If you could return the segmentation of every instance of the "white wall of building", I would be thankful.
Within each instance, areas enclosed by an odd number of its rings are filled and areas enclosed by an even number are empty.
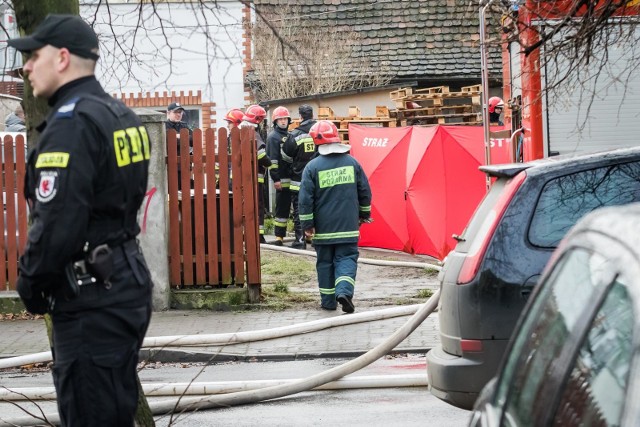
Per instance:
[[[242,25],[243,11],[241,2],[219,0],[206,3],[204,8],[197,3],[172,2],[151,4],[145,3],[139,13],[140,3],[136,1],[115,3],[110,0],[108,10],[104,3],[86,2],[81,3],[81,14],[89,23],[96,19],[95,28],[101,42],[101,57],[96,75],[109,93],[170,92],[184,92],[201,90],[203,102],[216,102],[216,117],[221,118],[229,108],[244,107]]]

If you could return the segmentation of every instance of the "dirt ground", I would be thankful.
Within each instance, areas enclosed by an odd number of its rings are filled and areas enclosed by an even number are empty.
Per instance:
[[[429,295],[426,290],[434,291],[438,289],[437,271],[416,267],[382,266],[359,262],[357,274],[354,301],[359,307],[374,307],[391,305],[423,303]],[[309,264],[310,280],[296,282],[295,278],[288,280],[289,291],[293,294],[301,294],[312,297],[296,302],[297,309],[304,306],[315,307],[319,302],[318,285],[315,272],[315,257],[307,255],[299,255],[287,254],[282,256],[307,258]],[[360,259],[368,259],[411,262],[438,265],[438,261],[428,256],[414,256],[400,252],[371,248],[360,248]],[[263,272],[263,283],[268,282],[271,278]],[[274,254],[263,251],[263,257],[273,257]]]

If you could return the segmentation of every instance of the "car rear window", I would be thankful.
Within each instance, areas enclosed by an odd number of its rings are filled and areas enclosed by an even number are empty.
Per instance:
[[[585,214],[600,207],[626,204],[636,201],[640,201],[640,162],[627,163],[587,170],[559,177],[549,181],[544,187],[537,203],[529,230],[529,240],[534,246],[554,248],[574,224]]]

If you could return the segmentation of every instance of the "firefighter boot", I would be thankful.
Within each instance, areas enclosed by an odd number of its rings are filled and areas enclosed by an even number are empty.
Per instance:
[[[306,244],[304,234],[301,230],[295,230],[295,241],[292,243],[291,248],[298,249],[306,250]]]

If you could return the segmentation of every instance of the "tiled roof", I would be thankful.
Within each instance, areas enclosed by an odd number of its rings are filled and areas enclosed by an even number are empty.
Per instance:
[[[373,64],[388,64],[399,78],[441,78],[446,79],[469,78],[480,78],[481,69],[480,64],[478,13],[477,2],[463,0],[303,0],[293,3],[301,8],[301,13],[325,26],[350,28],[358,33],[362,41],[360,49],[369,56]],[[501,79],[500,52],[494,49],[489,60],[490,77]],[[292,3],[281,0],[254,0],[255,7],[263,13],[269,15],[269,9],[275,6]]]

